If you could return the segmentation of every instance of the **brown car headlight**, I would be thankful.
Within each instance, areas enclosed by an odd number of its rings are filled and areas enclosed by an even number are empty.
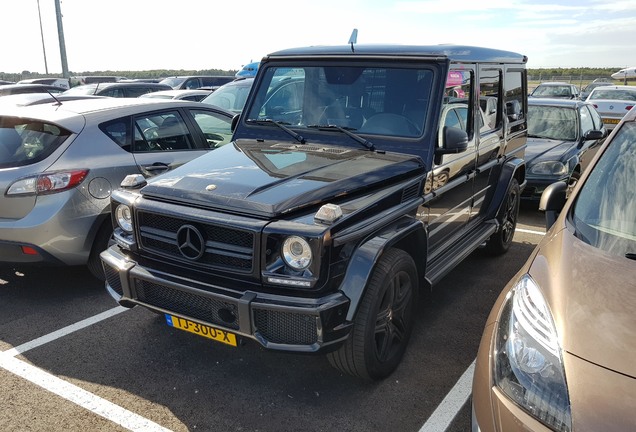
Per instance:
[[[557,430],[564,431],[571,431],[571,411],[568,391],[558,337],[550,310],[539,288],[531,277],[525,274],[510,292],[502,310],[497,329],[495,352],[493,352],[495,384],[512,400],[531,414],[539,421]]]

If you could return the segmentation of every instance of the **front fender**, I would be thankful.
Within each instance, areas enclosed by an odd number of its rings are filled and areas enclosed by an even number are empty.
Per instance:
[[[500,209],[503,204],[510,184],[513,179],[517,180],[520,186],[522,192],[527,182],[525,174],[526,168],[525,161],[520,158],[514,158],[505,162],[501,169],[498,182],[494,191],[493,195],[489,201],[490,203],[484,219],[491,219],[497,217]]]
[[[405,216],[385,227],[379,232],[365,240],[353,253],[350,260],[343,280],[339,288],[351,301],[346,320],[352,321],[376,263],[387,249],[394,246],[405,250],[412,255],[418,270],[419,279],[422,280],[426,260],[425,256],[427,237],[425,228],[422,222],[411,217]]]

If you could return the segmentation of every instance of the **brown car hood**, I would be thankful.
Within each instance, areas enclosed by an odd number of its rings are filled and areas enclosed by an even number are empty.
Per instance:
[[[623,257],[610,255],[581,241],[566,227],[558,231],[553,230],[552,237],[544,239],[535,258],[530,266],[529,273],[541,288],[551,309],[564,350],[574,355],[608,369],[636,378],[636,262]]]

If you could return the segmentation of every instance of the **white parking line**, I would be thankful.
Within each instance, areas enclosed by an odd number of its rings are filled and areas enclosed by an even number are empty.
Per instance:
[[[545,232],[532,230],[524,229],[520,228],[516,228],[515,232],[521,232],[525,233],[534,234],[542,236],[546,235],[545,234]]]
[[[129,310],[120,306],[79,322],[6,351],[0,352],[0,367],[37,385],[125,428],[132,431],[155,432],[155,431],[168,432],[169,430],[154,422],[125,409],[28,363],[14,357],[29,350],[55,340],[125,311]]]
[[[422,427],[419,432],[436,432],[445,431],[471,395],[472,389],[472,384],[475,362],[474,360],[451,390]]]
[[[23,344],[1,353],[2,356],[15,356],[34,348],[60,338],[64,336],[89,326],[108,318],[128,310],[130,309],[119,306],[61,329]]]
[[[475,362],[474,360],[444,399],[422,427],[419,432],[434,432],[445,431],[471,395],[472,389],[472,381],[474,372]],[[544,236],[545,232],[520,228],[516,228],[517,232]]]

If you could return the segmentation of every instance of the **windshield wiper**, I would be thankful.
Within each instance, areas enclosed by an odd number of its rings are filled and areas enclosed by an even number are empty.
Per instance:
[[[629,252],[625,254],[625,257],[632,260],[636,260],[636,253],[631,253]]]
[[[376,151],[374,144],[362,137],[350,131],[357,129],[351,128],[343,127],[336,125],[316,125],[308,125],[307,128],[314,128],[320,130],[337,130],[347,135],[371,151]]]
[[[284,125],[289,125],[290,123],[283,122],[270,119],[247,119],[245,123],[266,124],[274,124],[286,132],[293,137],[302,144],[305,144],[306,142],[305,138],[299,134],[288,128]]]

